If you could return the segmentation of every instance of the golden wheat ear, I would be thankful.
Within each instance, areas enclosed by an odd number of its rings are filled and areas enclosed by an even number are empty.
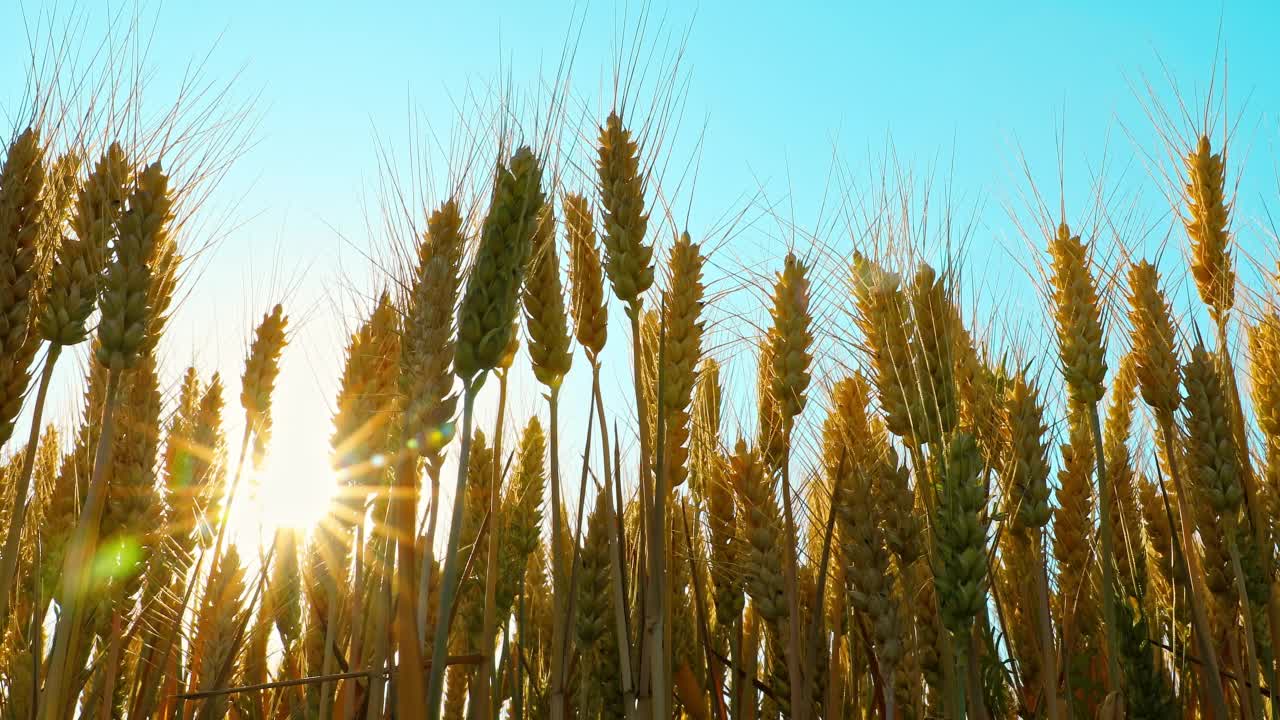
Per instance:
[[[1177,409],[1181,400],[1179,389],[1181,378],[1175,347],[1176,340],[1171,307],[1160,284],[1160,277],[1154,265],[1144,260],[1131,266],[1129,274],[1129,318],[1133,328],[1132,339],[1133,349],[1131,355],[1134,359],[1143,400],[1162,417],[1171,416]]]
[[[603,285],[603,272],[591,205],[583,194],[569,193],[562,198],[570,253],[569,271],[570,299],[570,310],[577,339],[595,364],[607,340],[607,313]]]
[[[876,522],[874,482],[876,477],[871,427],[867,415],[867,386],[858,378],[846,378],[833,385],[830,412],[823,426],[824,447],[823,462],[830,487],[839,489],[834,501],[839,530],[841,563],[852,590],[848,598],[853,608],[866,615],[871,625],[874,654],[887,685],[894,686],[903,652],[903,631],[892,589],[893,581],[890,571],[891,557],[881,525]],[[891,693],[886,695],[886,712],[892,715],[897,698]]]
[[[265,315],[257,327],[247,355],[241,381],[241,405],[246,414],[246,425],[251,428],[255,438],[254,466],[260,465],[272,430],[271,400],[280,370],[280,359],[287,341],[288,320],[281,305],[277,304]]]
[[[909,347],[912,325],[907,300],[901,289],[899,278],[860,254],[855,253],[852,268],[852,289],[857,309],[855,319],[867,347],[872,370],[871,379],[875,386],[887,429],[895,435],[913,443],[919,443],[913,436],[911,404],[908,394],[909,390],[918,387]]]
[[[1187,214],[1182,218],[1191,246],[1191,270],[1202,300],[1209,308],[1216,323],[1222,323],[1234,304],[1236,280],[1230,246],[1230,223],[1231,203],[1226,199],[1225,166],[1222,152],[1214,153],[1209,138],[1203,134],[1184,159],[1188,179],[1184,189]]]
[[[605,269],[616,296],[630,309],[654,283],[653,246],[645,240],[649,218],[645,206],[645,180],[640,171],[639,147],[616,111],[611,113],[599,133],[597,169],[603,216],[603,242],[605,250]]]
[[[465,241],[460,211],[456,200],[448,199],[428,217],[427,230],[419,246],[417,262],[404,313],[400,366],[400,391],[404,400],[404,421],[407,449],[416,450],[424,457],[436,458],[453,436],[452,423],[458,399],[453,389],[454,319],[461,283],[461,264]]]
[[[3,359],[0,363],[0,390],[3,394],[0,404],[0,443],[7,441],[12,434],[28,383],[31,362],[39,345],[37,335],[27,332],[36,299],[31,296],[39,279],[36,272],[37,242],[40,237],[46,175],[44,155],[38,132],[29,128],[10,143],[0,174],[0,261],[6,269],[0,288],[0,321],[3,325],[0,341]]]
[[[556,216],[549,205],[537,217],[537,228],[534,232],[529,266],[522,292],[530,361],[536,380],[551,388],[558,388],[571,367],[570,333],[566,311],[556,243]]]
[[[704,258],[698,245],[692,241],[688,233],[682,233],[672,248],[669,261],[669,286],[664,293],[662,311],[665,330],[663,390],[662,408],[665,415],[664,468],[669,489],[682,485],[689,474],[690,404],[693,398],[697,366],[701,359],[703,326],[701,319],[704,289],[702,282]]]

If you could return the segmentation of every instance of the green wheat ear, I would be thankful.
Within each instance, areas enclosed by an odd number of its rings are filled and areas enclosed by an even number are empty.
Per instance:
[[[531,149],[523,147],[512,156],[509,165],[498,167],[489,213],[483,224],[480,244],[469,275],[458,318],[458,336],[454,365],[455,373],[465,381],[471,381],[482,372],[497,368],[512,338],[519,294],[531,254],[538,219],[545,203],[541,185],[541,168]]]

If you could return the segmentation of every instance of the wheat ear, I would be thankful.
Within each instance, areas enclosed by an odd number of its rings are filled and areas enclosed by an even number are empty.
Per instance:
[[[108,370],[105,399],[100,434],[84,505],[67,553],[60,598],[65,602],[55,629],[49,681],[46,687],[45,706],[51,718],[64,711],[72,697],[65,684],[70,673],[69,659],[77,656],[80,640],[83,594],[90,565],[88,559],[96,551],[100,521],[107,493],[105,474],[111,462],[115,417],[122,372],[134,366],[158,333],[169,298],[163,292],[173,288],[166,280],[174,267],[159,263],[170,257],[162,250],[171,244],[169,233],[174,207],[168,180],[159,163],[151,164],[139,175],[129,197],[128,207],[122,217],[112,260],[107,266],[100,311],[96,360]]]
[[[551,535],[552,547],[558,549],[565,540],[566,532],[562,526],[563,506],[559,468],[559,389],[571,366],[570,332],[564,300],[556,241],[556,219],[549,204],[540,214],[533,239],[530,263],[522,292],[530,361],[536,379],[548,388],[548,401],[550,412],[550,455]],[[569,574],[564,564],[567,559],[559,552],[551,552],[552,578],[553,629],[550,688],[551,718],[561,720],[565,715],[565,658],[566,618],[570,589],[564,584]]]
[[[1112,689],[1119,685],[1118,650],[1114,619],[1115,609],[1114,584],[1115,562],[1110,489],[1107,484],[1098,407],[1103,395],[1106,366],[1100,302],[1090,267],[1089,246],[1063,222],[1049,239],[1051,261],[1052,310],[1059,343],[1060,370],[1066,382],[1071,402],[1085,409],[1093,434],[1099,510],[1100,557],[1103,579],[1103,614],[1108,650],[1108,675]]]
[[[1174,496],[1180,518],[1180,540],[1173,543],[1174,554],[1183,556],[1179,561],[1180,571],[1185,567],[1194,628],[1199,650],[1206,664],[1207,685],[1218,717],[1225,717],[1225,695],[1217,669],[1218,663],[1202,591],[1200,563],[1193,535],[1195,521],[1183,483],[1175,438],[1174,415],[1181,403],[1178,387],[1181,379],[1181,370],[1177,357],[1171,307],[1160,285],[1160,277],[1154,266],[1144,261],[1132,266],[1129,276],[1129,315],[1133,328],[1133,344],[1137,378],[1143,399],[1154,413],[1164,454],[1168,458],[1175,489]]]

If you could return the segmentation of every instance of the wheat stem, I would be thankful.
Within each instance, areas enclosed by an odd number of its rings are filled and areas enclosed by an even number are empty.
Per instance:
[[[1116,615],[1113,558],[1114,560],[1110,505],[1110,489],[1106,479],[1106,473],[1101,426],[1097,402],[1091,404],[1088,412],[1094,441],[1096,481],[1098,489],[1101,556],[1103,583],[1103,607],[1104,623],[1108,646],[1107,658],[1109,687],[1114,691],[1121,692],[1121,678],[1118,659],[1119,646],[1116,634],[1115,619]]]
[[[639,717],[653,716],[656,720],[666,720],[665,698],[654,692],[654,687],[665,687],[661,682],[663,666],[660,590],[659,585],[659,564],[663,555],[661,533],[654,530],[655,525],[652,516],[657,509],[649,510],[649,501],[658,501],[650,471],[649,420],[643,387],[643,354],[640,329],[641,301],[636,298],[626,309],[631,324],[633,363],[633,386],[638,417],[640,488],[642,510],[646,515],[647,536],[648,576],[644,578],[645,592],[644,625],[644,637],[641,641],[640,684],[637,695]]]
[[[631,665],[631,646],[627,612],[627,595],[624,578],[625,558],[625,544],[622,534],[619,509],[614,506],[614,486],[621,481],[615,474],[617,468],[610,465],[609,439],[600,384],[600,364],[593,360],[592,394],[596,413],[599,419],[602,454],[603,486],[600,491],[605,494],[605,507],[609,517],[608,523],[611,564],[611,590],[614,595],[614,630],[617,636],[617,646],[619,657],[620,679],[624,707],[630,719],[634,717],[636,693],[633,684],[634,675]]]
[[[210,574],[215,572],[219,563],[231,509],[235,500],[242,475],[244,461],[249,449],[249,445],[254,429],[251,422],[247,422],[242,435],[239,457],[230,489],[225,501],[223,514],[219,521],[219,527],[214,546]]]
[[[418,578],[419,586],[416,611],[420,644],[425,645],[427,638],[427,629],[429,625],[429,605],[432,595],[433,567],[435,563],[435,538],[437,530],[439,503],[439,469],[429,463],[427,469],[427,475],[429,486],[429,504],[427,513],[426,528],[422,537],[423,549]]]
[[[565,713],[564,670],[565,665],[567,609],[572,587],[566,587],[564,583],[568,578],[564,570],[565,558],[561,557],[563,522],[559,467],[558,421],[559,415],[559,385],[552,385],[548,395],[550,428],[549,433],[551,516],[551,539],[553,551],[551,555],[552,575],[553,620],[550,691],[552,720],[563,720]]]
[[[1235,577],[1235,583],[1239,596],[1243,625],[1249,689],[1251,697],[1253,710],[1252,716],[1259,719],[1262,717],[1263,707],[1262,697],[1258,682],[1262,678],[1258,661],[1253,631],[1252,613],[1239,551],[1234,524],[1229,522],[1226,533],[1228,549]]]
[[[13,595],[11,591],[20,554],[20,540],[28,505],[27,499],[36,459],[44,407],[55,364],[63,347],[55,343],[50,343],[40,378],[31,420],[29,436],[16,486],[3,552],[0,556],[0,628],[8,625],[9,601]]]
[[[1241,471],[1246,514],[1256,540],[1260,542],[1264,541],[1259,504],[1261,500],[1253,472],[1248,450],[1248,439],[1239,390],[1228,342],[1228,316],[1223,316],[1216,326],[1220,375],[1224,380],[1226,399],[1230,414],[1231,434],[1235,442],[1237,458]]]
[[[423,589],[418,583],[415,520],[418,498],[418,479],[415,472],[417,465],[412,455],[406,453],[396,464],[394,484],[389,510],[395,545],[388,543],[383,570],[389,570],[394,559],[396,582],[385,584],[384,612],[394,603],[400,665],[409,667],[408,676],[400,679],[402,686],[396,696],[399,716],[419,719],[424,713],[420,698],[423,690],[422,650],[425,619],[420,612],[426,600],[418,596],[417,591]],[[386,638],[378,636],[375,648],[382,648]],[[371,689],[369,704],[374,707],[373,699],[381,699]],[[359,620],[361,615],[353,611],[353,619]],[[430,566],[425,569],[425,577],[430,575]],[[358,540],[357,547],[363,547],[363,542]],[[423,554],[429,556],[431,551],[427,550]],[[353,648],[352,657],[358,657]],[[375,659],[383,659],[375,653]]]
[[[120,370],[108,370],[106,399],[92,473],[84,505],[66,556],[59,596],[64,601],[56,624],[46,687],[42,703],[42,720],[60,720],[74,708],[74,694],[63,696],[71,690],[68,686],[74,670],[68,660],[77,656],[81,626],[82,598],[92,563],[89,561],[96,549],[100,521],[106,497],[106,469],[111,461],[115,413],[119,398]]]
[[[473,691],[471,698],[476,704],[476,720],[491,720],[493,706],[501,705],[497,698],[501,682],[499,673],[498,681],[490,688],[490,677],[494,663],[494,637],[497,620],[496,598],[499,560],[497,539],[500,535],[502,517],[499,511],[499,501],[502,478],[501,465],[503,437],[506,409],[508,370],[500,369],[497,373],[499,381],[499,393],[497,415],[495,423],[492,483],[489,498],[489,512],[491,528],[488,537],[484,608],[482,623],[482,635],[485,644],[482,649],[484,660],[472,682]]]
[[[966,684],[955,680],[951,686],[952,700],[952,712],[957,720],[966,720]],[[966,650],[968,643],[962,642],[953,643],[954,663],[953,676],[968,677],[967,669],[969,664]]]
[[[790,463],[789,452],[793,423],[793,416],[787,415],[783,434],[788,451],[782,462],[783,509],[787,535],[786,540],[790,549],[785,552],[785,564],[788,611],[789,616],[788,631],[788,656],[787,661],[790,689],[791,714],[794,720],[805,720],[807,705],[804,699],[806,687],[800,661],[801,651],[799,592],[797,565],[798,540],[790,486]]]
[[[475,720],[489,720],[493,715],[493,707],[500,704],[492,698],[498,694],[498,687],[490,687],[489,676],[493,674],[494,650],[493,634],[498,622],[498,544],[494,539],[500,537],[502,518],[498,511],[499,492],[502,487],[502,435],[507,413],[507,370],[498,370],[498,419],[494,422],[493,439],[493,474],[492,485],[489,489],[489,545],[485,552],[484,605],[484,617],[481,621],[480,637],[484,639],[483,653],[484,661],[471,679],[471,693],[470,702],[475,704]]]
[[[1046,712],[1048,720],[1057,720],[1061,717],[1057,688],[1058,670],[1053,641],[1052,618],[1049,603],[1048,565],[1044,545],[1043,528],[1037,530],[1037,537],[1035,542],[1038,568],[1036,586],[1037,606],[1040,636],[1043,689],[1045,694]]]
[[[111,720],[113,708],[112,699],[115,693],[115,685],[118,673],[111,670],[119,667],[122,641],[121,634],[121,619],[118,612],[113,611],[109,634],[105,678],[105,685],[103,689],[101,702],[99,706],[99,720]]]
[[[464,380],[464,401],[463,424],[449,536],[445,552],[445,561],[442,577],[436,625],[433,637],[433,650],[427,697],[427,717],[436,720],[440,713],[449,626],[459,575],[459,548],[465,499],[466,480],[469,461],[474,406],[475,400],[484,378],[483,373],[477,378]]]

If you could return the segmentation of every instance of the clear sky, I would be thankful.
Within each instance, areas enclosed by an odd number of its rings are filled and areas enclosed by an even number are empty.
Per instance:
[[[1275,143],[1280,137],[1280,87],[1274,43],[1280,26],[1280,6],[1272,2],[850,3],[702,2],[649,7],[650,48],[683,43],[684,102],[668,148],[671,167],[696,162],[696,186],[675,191],[693,236],[719,233],[718,273],[737,264],[780,263],[783,242],[803,246],[785,223],[812,230],[825,223],[826,242],[845,250],[854,247],[848,232],[831,228],[831,200],[865,189],[891,148],[899,163],[952,184],[957,202],[975,217],[968,250],[983,291],[1033,312],[1037,301],[1026,243],[1010,220],[1009,208],[1022,209],[1028,186],[1023,160],[1055,207],[1060,137],[1066,173],[1068,213],[1089,203],[1100,169],[1138,209],[1135,245],[1153,247],[1175,226],[1158,182],[1166,151],[1147,112],[1150,82],[1158,107],[1175,108],[1166,72],[1199,109],[1218,53],[1230,73],[1226,113],[1236,125],[1233,154],[1243,166],[1236,228],[1245,249],[1270,263],[1278,253],[1261,228],[1264,202],[1280,200]],[[252,100],[253,140],[208,205],[229,219],[172,323],[164,350],[171,380],[190,362],[229,378],[228,403],[235,408],[243,353],[253,324],[281,295],[298,322],[278,394],[276,474],[324,478],[332,402],[346,333],[379,285],[367,256],[384,254],[386,238],[370,232],[366,220],[376,209],[379,141],[402,163],[413,144],[439,159],[469,94],[493,97],[492,87],[505,79],[522,91],[553,80],[565,43],[576,48],[570,81],[576,114],[599,121],[607,111],[618,44],[635,25],[638,7],[522,2],[336,2],[325,0],[172,0],[141,11],[151,35],[152,92],[167,99],[187,63],[202,63],[207,78],[233,82],[233,96]],[[28,28],[45,12],[38,2],[7,0],[0,9],[0,117],[10,118],[23,88]],[[529,392],[516,400],[516,417],[542,407],[539,398]],[[581,394],[588,376],[582,358],[570,385]],[[630,381],[620,369],[605,385],[618,394]],[[91,39],[103,31],[91,12],[82,34]],[[746,212],[726,240],[725,219]],[[76,407],[68,392],[56,401],[61,412]],[[626,338],[614,308],[613,338]],[[461,126],[479,121],[463,110]],[[730,377],[750,377],[749,364]]]

